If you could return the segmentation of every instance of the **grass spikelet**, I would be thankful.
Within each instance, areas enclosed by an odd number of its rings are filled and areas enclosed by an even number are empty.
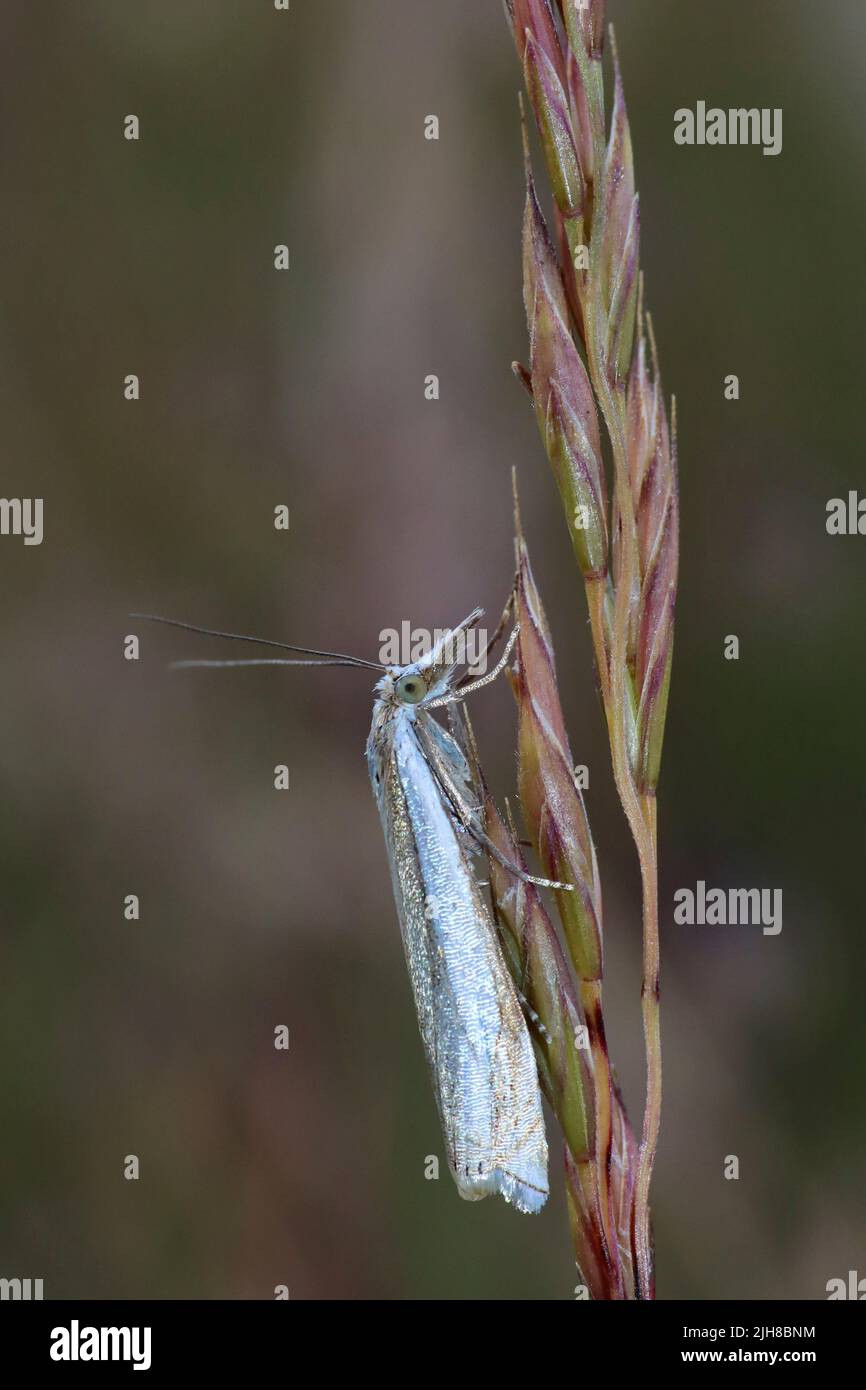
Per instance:
[[[640,208],[622,76],[612,33],[612,101],[607,121],[603,64],[605,9],[603,0],[589,0],[581,8],[567,0],[505,0],[552,196],[553,230],[546,227],[526,153],[527,183],[523,238],[523,277],[530,352],[529,368],[515,367],[532,399],[541,436],[558,488],[585,589],[616,787],[635,842],[642,879],[643,957],[642,1007],[647,1065],[647,1091],[640,1145],[637,1151],[604,1051],[592,1049],[596,1114],[596,1173],[605,1234],[618,1275],[616,1296],[650,1299],[655,1293],[648,1193],[659,1132],[661,1097],[656,799],[671,671],[678,560],[678,503],[675,428],[668,423],[651,323],[644,311],[640,255]],[[595,1013],[586,989],[597,988],[600,1026],[600,893],[594,855],[589,863],[585,820],[553,786],[554,749],[568,747],[557,719],[539,720],[521,682],[533,662],[535,698],[547,699],[543,664],[553,653],[534,620],[527,568],[519,560],[518,609],[521,625],[516,673],[520,714],[521,801],[543,863],[578,887],[571,909],[558,902],[589,1028]],[[594,1220],[592,1203],[581,1203],[569,1184],[573,1227]],[[598,961],[591,952],[593,932],[569,919],[591,908],[598,928]],[[610,445],[610,479],[602,466],[602,427]]]

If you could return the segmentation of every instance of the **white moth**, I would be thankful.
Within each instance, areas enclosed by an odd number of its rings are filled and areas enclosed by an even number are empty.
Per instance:
[[[483,615],[476,609],[456,629],[445,633],[427,655],[409,665],[385,667],[341,654],[268,643],[306,654],[318,660],[183,661],[176,666],[300,665],[333,664],[385,671],[376,687],[372,724],[366,750],[371,780],[382,823],[397,910],[420,1029],[441,1120],[449,1167],[461,1196],[472,1201],[496,1192],[522,1212],[539,1212],[548,1197],[547,1148],[538,1078],[531,1040],[517,992],[501,951],[492,915],[472,866],[472,852],[482,845],[521,879],[530,877],[503,859],[484,833],[472,775],[460,743],[433,718],[432,709],[451,704],[494,679],[505,666],[517,635],[516,628],[497,667],[482,679],[460,686],[456,678],[463,661],[454,659],[457,636]],[[155,618],[208,636],[239,636]],[[542,879],[529,880],[546,886],[569,887]]]
[[[467,762],[456,740],[433,718],[430,708],[453,700],[453,637],[481,614],[474,613],[419,661],[389,670],[379,682],[366,753],[390,862],[393,887],[417,1014],[443,1130],[449,1166],[461,1196],[472,1201],[497,1192],[523,1212],[539,1212],[548,1195],[547,1148],[535,1060],[520,1002],[500,949],[491,913],[474,874],[467,841],[472,834],[486,844],[473,803],[473,784]]]

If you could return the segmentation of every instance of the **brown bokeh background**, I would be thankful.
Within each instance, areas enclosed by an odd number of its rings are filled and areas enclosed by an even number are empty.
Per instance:
[[[528,539],[554,634],[574,757],[590,766],[589,806],[605,888],[608,1032],[635,1123],[642,1105],[637,872],[610,778],[580,586],[533,420],[508,364],[526,353],[519,280],[522,191],[515,59],[498,0],[298,0],[282,15],[265,0],[90,0],[81,6],[11,2],[0,12],[0,379],[5,495],[45,497],[44,545],[2,538],[0,1152],[0,1275],[44,1278],[46,1297],[269,1297],[284,1282],[294,1298],[570,1297],[575,1279],[557,1158],[549,1208],[532,1221],[495,1202],[464,1206],[449,1180],[424,1181],[423,1157],[442,1150],[405,973],[381,836],[361,757],[371,707],[369,678],[346,670],[168,672],[170,658],[224,654],[215,644],[130,621],[131,609],[375,656],[385,626],[443,627],[479,603],[498,616],[511,576],[510,468],[518,469]],[[642,195],[644,266],[667,386],[679,395],[683,536],[676,665],[661,795],[665,1111],[654,1192],[660,1297],[822,1298],[827,1279],[866,1267],[863,866],[864,539],[826,536],[826,499],[866,485],[862,461],[863,5],[802,0],[613,2]],[[675,147],[672,112],[697,103],[784,108],[784,152]],[[702,877],[709,885],[783,888],[784,931],[675,926],[672,893]],[[485,760],[500,795],[513,788],[514,710],[506,684],[481,692],[473,709]],[[142,660],[122,660],[125,633],[141,633]],[[125,894],[141,895],[141,921],[123,920]],[[123,401],[126,373],[140,374],[141,401]],[[289,764],[291,791],[273,790],[274,764]],[[726,373],[740,374],[741,401],[723,400]],[[271,526],[277,503],[292,509],[288,535]],[[278,242],[291,246],[291,271],[272,269]],[[439,143],[422,139],[426,113],[441,118]],[[121,138],[128,112],[141,118],[139,143]],[[721,657],[726,634],[740,636],[740,662]],[[271,1045],[277,1023],[292,1030],[287,1055]],[[441,400],[424,401],[426,374],[441,377]],[[128,1153],[142,1163],[137,1184],[121,1176]],[[727,1154],[740,1156],[739,1182],[722,1176]]]

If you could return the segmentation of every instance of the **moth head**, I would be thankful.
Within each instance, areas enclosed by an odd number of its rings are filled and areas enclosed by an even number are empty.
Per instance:
[[[428,697],[435,698],[447,694],[460,670],[467,665],[466,632],[475,626],[483,615],[483,611],[479,608],[474,610],[457,626],[442,633],[429,652],[410,666],[402,668],[395,675],[395,690],[402,703],[415,704]]]
[[[465,631],[474,626],[483,615],[482,609],[476,609],[456,627],[445,631],[426,654],[410,664],[388,667],[386,675],[375,689],[382,700],[412,707],[448,694],[458,673],[467,663],[465,640]]]

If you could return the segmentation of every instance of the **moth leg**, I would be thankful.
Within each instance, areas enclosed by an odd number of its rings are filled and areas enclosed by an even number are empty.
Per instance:
[[[456,716],[456,710],[463,707],[452,705],[448,707],[449,729],[444,729],[435,719],[425,720],[419,731],[428,763],[433,760],[426,750],[426,745],[428,738],[435,746],[436,754],[441,756],[449,770],[450,775],[467,798],[476,790],[472,773],[459,735],[461,731],[459,722]]]
[[[428,710],[451,704],[458,700],[462,700],[466,695],[482,688],[493,682],[506,666],[519,634],[519,625],[515,625],[502,656],[493,671],[480,678],[458,688],[445,695],[433,700],[423,702],[423,709]]]
[[[574,891],[574,885],[567,883],[531,875],[504,857],[491,839],[470,820],[463,821],[466,832],[489,854],[504,868],[522,882],[555,890]],[[460,811],[457,807],[457,815],[462,817]]]
[[[500,640],[513,613],[519,572],[515,573],[511,590],[504,608],[498,625],[493,635],[488,641],[483,656],[487,658]],[[457,691],[463,689],[471,682],[468,673],[456,686]]]
[[[538,1014],[532,1007],[527,998],[515,983],[515,991],[522,1008],[529,1021],[537,1030],[547,1045],[552,1044],[552,1038],[550,1033]]]
[[[419,722],[416,728],[421,746],[435,780],[447,801],[450,805],[457,820],[469,836],[509,872],[523,882],[558,890],[573,891],[573,885],[531,875],[505,857],[480,826],[480,807],[473,807],[462,794],[451,773],[450,759],[442,756],[441,750],[430,736],[425,726]]]

